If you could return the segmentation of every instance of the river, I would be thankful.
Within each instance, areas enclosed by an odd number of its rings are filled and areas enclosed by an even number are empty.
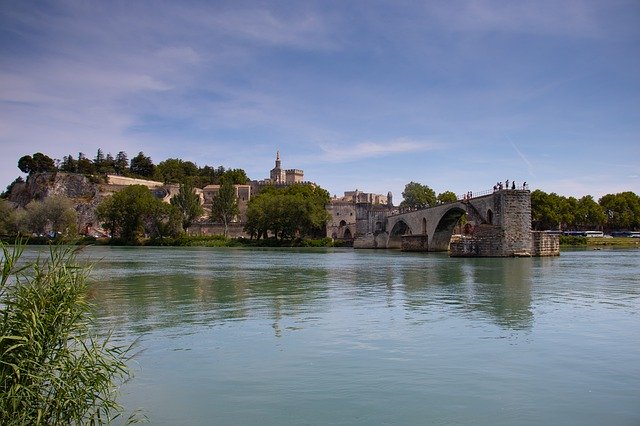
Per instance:
[[[128,410],[142,408],[153,425],[202,424],[234,425],[419,424],[495,424],[640,425],[640,249],[564,251],[556,258],[450,258],[446,255],[341,249],[242,249],[90,247],[82,254],[93,260],[92,289],[99,328],[114,329],[116,339],[130,341],[139,337],[134,379],[123,389],[122,402]]]

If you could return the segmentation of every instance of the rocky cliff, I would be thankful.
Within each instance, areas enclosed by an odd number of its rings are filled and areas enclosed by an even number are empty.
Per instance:
[[[96,207],[109,192],[101,190],[102,185],[91,181],[88,177],[78,174],[58,172],[56,173],[41,173],[30,175],[25,182],[14,185],[9,200],[23,207],[33,200],[41,200],[48,197],[59,195],[67,197],[73,201],[78,217],[78,229],[83,230],[90,226],[97,226],[97,220],[95,213]]]

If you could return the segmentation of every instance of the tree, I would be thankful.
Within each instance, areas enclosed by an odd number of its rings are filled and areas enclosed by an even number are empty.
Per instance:
[[[63,160],[60,166],[60,171],[71,173],[76,173],[77,171],[77,162],[71,155],[63,156]]]
[[[150,237],[152,238],[161,240],[167,237],[174,237],[178,235],[182,224],[182,214],[177,206],[156,200],[158,202],[153,203],[151,212],[145,219],[145,229]]]
[[[457,199],[457,195],[454,192],[450,191],[445,191],[437,195],[437,201],[440,203],[447,203],[456,202],[458,198]]]
[[[155,198],[147,187],[142,185],[132,185],[104,199],[97,207],[96,212],[98,219],[105,223],[103,226],[110,231],[112,238],[118,238],[128,244],[134,244],[138,243],[145,233],[145,224],[151,223],[153,216],[158,210],[158,204],[163,202]]]
[[[26,205],[26,221],[27,229],[32,233],[39,235],[45,235],[49,221],[48,220],[46,208],[43,202],[35,200]]]
[[[73,235],[77,234],[77,214],[75,210],[73,202],[69,198],[62,196],[52,196],[44,199],[43,204],[51,231],[55,235],[62,234],[69,235]]]
[[[0,199],[0,235],[4,236],[9,235],[14,235],[17,233],[16,224],[16,210],[13,204],[3,199]]]
[[[21,257],[24,246],[17,244],[12,250],[0,242],[0,352],[2,356],[0,364],[0,418],[5,425],[50,424],[108,424],[123,412],[117,401],[117,387],[131,376],[126,364],[130,348],[113,346],[107,338],[99,338],[91,332],[91,307],[88,302],[88,268],[75,260],[75,249],[52,248],[47,259],[25,264]]]
[[[96,168],[93,162],[87,158],[81,151],[78,155],[77,166],[77,173],[81,173],[87,175],[91,175],[96,172]]]
[[[404,199],[401,203],[399,207],[412,210],[420,209],[432,206],[436,204],[436,196],[434,191],[426,185],[414,182],[411,182],[405,185],[405,190],[401,193]]]
[[[4,198],[5,199],[10,197],[14,187],[17,184],[21,184],[25,182],[23,178],[19,176],[6,187],[5,191],[1,194],[0,193],[0,198]]]
[[[224,236],[228,236],[228,225],[239,212],[235,188],[230,182],[225,182],[220,186],[218,194],[212,198],[211,219],[216,222],[221,222],[224,226]]]
[[[199,188],[202,188],[208,185],[220,183],[220,177],[225,173],[225,168],[221,166],[217,168],[205,165],[203,168],[199,168],[197,176],[194,181],[194,185]]]
[[[55,235],[61,234],[72,235],[77,234],[77,215],[71,200],[63,196],[48,197],[41,201],[37,200],[31,201],[26,207],[26,227],[28,231],[37,235],[43,235],[50,230]]]
[[[634,230],[640,228],[640,197],[631,191],[614,194],[607,194],[600,199],[599,203],[603,208],[607,217],[607,228],[614,230]]]
[[[139,152],[137,156],[131,159],[130,166],[130,171],[135,175],[146,177],[151,177],[154,173],[155,167],[150,157],[145,156],[143,152]]]
[[[575,215],[577,226],[583,229],[595,229],[605,225],[607,217],[603,207],[596,202],[591,195],[587,195],[578,200],[577,211]]]
[[[201,216],[203,213],[200,197],[196,194],[193,186],[189,184],[181,184],[178,194],[172,198],[171,197],[170,203],[175,206],[180,210],[182,217],[182,227],[185,231],[192,224],[194,220]]]
[[[129,165],[129,163],[127,155],[124,151],[120,151],[116,156],[113,167],[114,167],[115,173],[119,175],[123,175],[127,172]]]
[[[220,182],[228,182],[232,184],[239,185],[246,185],[249,179],[243,169],[228,169],[221,174],[220,178]]]
[[[263,236],[266,237],[269,231],[282,240],[309,235],[324,235],[323,229],[329,216],[325,209],[325,205],[329,202],[330,196],[327,191],[314,185],[306,184],[297,184],[284,188],[266,187],[255,197],[249,203],[247,214],[247,222],[245,226],[245,231],[259,239]]]
[[[24,173],[31,174],[36,173],[49,172],[53,172],[57,170],[54,160],[44,154],[38,152],[34,154],[33,153],[33,157],[29,155],[25,155],[18,160],[18,168]]]
[[[192,161],[185,161],[175,158],[171,158],[157,164],[155,172],[156,179],[168,183],[184,183],[188,180],[192,180],[198,173],[198,168]]]

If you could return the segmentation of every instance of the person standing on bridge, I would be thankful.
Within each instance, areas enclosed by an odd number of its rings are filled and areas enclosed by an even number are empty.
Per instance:
[[[512,183],[512,190],[515,190],[516,188],[516,184],[514,180]]]
[[[506,179],[505,184],[505,189],[509,189],[509,181],[510,183],[509,179]]]

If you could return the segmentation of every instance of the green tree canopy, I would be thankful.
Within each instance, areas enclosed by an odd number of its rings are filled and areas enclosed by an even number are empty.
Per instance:
[[[129,162],[126,152],[120,150],[116,156],[114,160],[114,164],[113,165],[115,173],[119,175],[124,175],[128,172]]]
[[[149,178],[153,176],[155,170],[155,166],[152,161],[150,157],[145,156],[143,152],[139,152],[138,155],[131,159],[130,164],[130,172],[135,175],[147,178]]]
[[[178,229],[170,229],[160,228],[159,223],[165,223],[170,228],[176,224],[175,217],[181,218],[178,209],[155,198],[147,187],[142,185],[132,185],[106,198],[97,206],[96,213],[99,219],[104,222],[103,226],[111,232],[112,238],[118,238],[125,243],[132,244],[138,243],[146,233],[153,237],[173,236],[177,233]],[[166,209],[173,208],[177,215]],[[161,235],[157,234],[161,230]]]
[[[234,185],[244,185],[248,183],[249,179],[246,174],[244,170],[239,168],[237,169],[229,169],[223,172],[220,178],[220,182],[222,183],[226,182],[230,183]]]
[[[77,234],[77,215],[73,203],[69,198],[62,196],[52,196],[44,199],[31,201],[26,207],[26,228],[28,232],[40,235],[44,234],[50,231],[54,234],[73,235]]]
[[[195,189],[192,185],[187,183],[188,184],[181,184],[178,194],[170,200],[171,204],[177,207],[181,213],[182,217],[182,227],[185,231],[192,224],[194,220],[201,216],[203,213],[200,197],[195,193]]]
[[[606,224],[609,229],[622,230],[635,230],[640,228],[640,197],[631,191],[614,194],[608,194],[602,197],[598,202],[602,207],[607,218]]]
[[[168,183],[185,183],[188,181],[192,181],[198,174],[198,169],[197,165],[190,161],[186,161],[176,158],[171,158],[161,162],[156,166],[155,175],[156,180]]]
[[[433,189],[425,185],[415,182],[407,183],[402,194],[404,200],[400,203],[400,207],[413,210],[420,209],[432,206],[436,204],[436,195]]]
[[[310,235],[323,235],[323,228],[329,218],[324,206],[329,202],[330,196],[327,191],[317,186],[308,184],[297,184],[284,188],[266,187],[255,197],[249,202],[245,230],[253,236],[266,237],[270,231],[276,238],[288,239]]]
[[[44,154],[38,152],[32,155],[34,156],[26,155],[22,157],[18,160],[18,168],[24,173],[31,174],[35,173],[48,172],[52,172],[57,170],[54,160]]]
[[[445,191],[437,195],[437,201],[440,203],[445,203],[456,202],[457,200],[457,196],[454,192],[450,191]]]
[[[224,224],[224,235],[228,236],[228,226],[229,224],[239,212],[235,187],[229,182],[225,182],[220,186],[218,194],[213,197],[211,211],[211,218],[214,222],[218,222]]]

